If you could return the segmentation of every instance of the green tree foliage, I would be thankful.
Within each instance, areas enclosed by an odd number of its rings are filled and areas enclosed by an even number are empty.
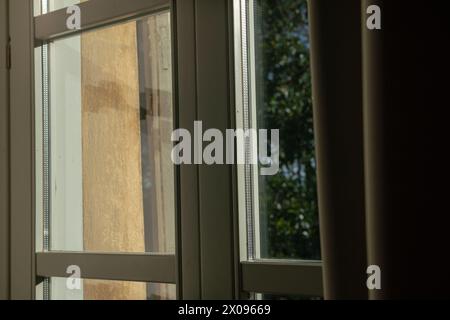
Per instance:
[[[262,177],[260,183],[260,200],[261,212],[267,216],[262,216],[262,227],[267,233],[262,235],[263,240],[262,251],[265,257],[280,258],[320,259],[320,250],[317,199],[316,173],[310,63],[307,0],[255,0],[256,8],[256,60],[258,117],[261,124],[267,128],[280,129],[280,158],[281,170],[278,175],[270,177]]]

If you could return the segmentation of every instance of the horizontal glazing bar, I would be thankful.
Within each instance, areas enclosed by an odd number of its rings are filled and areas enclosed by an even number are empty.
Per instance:
[[[323,296],[322,271],[322,262],[311,262],[277,261],[265,260],[261,261],[244,262],[241,264],[242,272],[242,287],[244,292],[257,293],[280,294],[307,296],[315,296],[319,297]]]
[[[117,0],[92,0],[78,4],[80,11],[80,29],[69,29],[67,25],[67,20],[71,17],[71,13],[67,13],[67,9],[62,9],[42,15],[38,16],[34,18],[35,30],[35,46],[40,46],[43,41],[47,41],[74,34],[91,29],[101,27],[106,25],[160,12],[171,8],[171,0],[135,0],[131,1]]]
[[[127,281],[162,283],[176,283],[176,260],[174,255],[152,254],[104,254],[82,253],[54,252],[36,253],[37,276],[42,278],[57,277],[68,277],[72,274],[67,270],[73,270],[73,266],[79,268],[81,274],[80,277],[84,279],[112,280]]]

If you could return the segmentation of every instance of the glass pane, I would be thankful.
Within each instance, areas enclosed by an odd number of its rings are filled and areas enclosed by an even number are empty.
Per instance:
[[[64,278],[50,278],[50,300],[176,300],[176,286],[171,284],[161,284],[102,280],[76,280]],[[42,300],[42,290],[38,287],[37,292],[38,299]]]
[[[72,5],[78,4],[82,2],[89,1],[87,0],[38,0],[34,0],[34,10],[35,16],[42,14],[43,14],[54,11],[68,7]]]
[[[36,50],[37,74],[41,75],[40,86],[37,86],[36,117],[37,136],[41,136],[37,146],[37,181],[38,216],[43,218],[38,222],[41,250],[107,252],[152,252],[175,253],[175,226],[174,169],[171,159],[173,120],[170,14],[166,12],[130,22],[55,41]]]
[[[316,171],[310,63],[309,30],[308,25],[307,0],[288,0],[275,3],[270,0],[242,0],[240,11],[247,23],[239,27],[243,33],[240,56],[241,64],[240,69],[243,75],[242,89],[244,97],[244,128],[245,126],[245,107],[249,113],[247,126],[251,128],[274,130],[279,129],[279,145],[273,145],[274,141],[266,144],[268,150],[279,152],[279,172],[273,175],[264,175],[260,173],[265,164],[260,157],[258,167],[241,171],[243,189],[239,192],[246,195],[244,203],[246,215],[241,221],[245,222],[247,229],[246,257],[256,259],[262,258],[320,260],[320,247],[317,198]],[[249,100],[248,107],[245,103],[246,94]],[[249,89],[245,89],[245,84],[249,82]]]

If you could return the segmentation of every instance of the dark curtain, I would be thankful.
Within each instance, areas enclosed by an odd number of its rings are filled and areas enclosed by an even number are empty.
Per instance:
[[[450,298],[450,276],[448,271],[450,251],[450,211],[446,204],[449,191],[446,152],[448,141],[449,44],[449,12],[445,1],[430,1],[418,2],[402,0],[391,1],[345,0],[338,1],[310,0],[310,11],[314,103],[318,158],[319,198],[325,293],[327,299],[367,299]],[[366,7],[376,3],[381,9],[382,30],[368,30],[366,26]],[[381,267],[381,290],[368,290],[366,269],[370,264]]]

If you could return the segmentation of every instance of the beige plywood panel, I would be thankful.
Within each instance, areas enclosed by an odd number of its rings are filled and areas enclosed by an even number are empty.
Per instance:
[[[146,289],[146,285],[142,283],[132,282],[111,281],[95,280],[83,280],[84,294],[84,300],[147,300]]]
[[[141,148],[140,132],[138,71],[136,33],[136,22],[121,25],[82,35],[82,110],[83,144],[83,189],[84,247],[85,251],[110,252],[145,252],[143,203],[142,199]],[[141,299],[146,297],[146,285],[132,283],[110,284],[106,286],[94,282],[84,286],[85,298],[118,299],[122,298]]]

